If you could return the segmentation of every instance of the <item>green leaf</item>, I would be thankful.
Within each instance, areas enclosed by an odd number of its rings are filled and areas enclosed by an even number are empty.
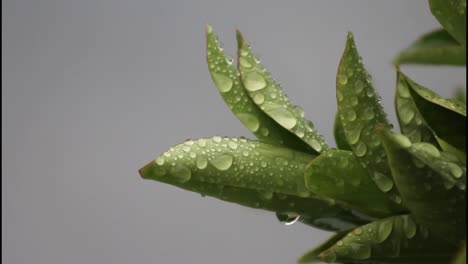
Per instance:
[[[443,29],[439,29],[424,35],[415,42],[409,47],[402,51],[395,59],[393,63],[397,65],[400,64],[424,64],[447,65],[461,66],[466,65],[466,47],[460,45],[448,32]]]
[[[465,190],[466,180],[466,167],[457,162],[457,158],[447,153],[441,152],[433,145],[423,142],[414,144],[404,135],[392,133],[385,129],[378,128],[379,135],[386,150],[393,177],[405,203],[418,223],[424,224],[441,237],[454,243],[458,243],[466,238],[466,194]]]
[[[321,244],[320,245],[304,254],[303,256],[298,259],[298,263],[316,263],[321,261],[318,255],[335,244],[337,242],[340,240],[349,233],[349,230],[344,230],[346,231],[339,232],[335,234],[326,241]]]
[[[269,72],[261,65],[259,60],[254,56],[249,46],[244,40],[240,32],[237,32],[238,52],[238,67],[244,87],[257,106],[266,114],[274,120],[280,125],[294,134],[313,149],[315,153],[319,153],[328,149],[328,147],[324,141],[323,137],[315,130],[313,124],[305,118],[303,110],[299,107],[292,104],[278,83],[273,80]]]
[[[336,144],[338,149],[345,150],[351,150],[351,148],[347,142],[345,134],[340,118],[339,113],[337,113],[335,117],[334,124],[334,136]]]
[[[455,93],[453,99],[453,100],[466,105],[466,97],[465,88],[461,86],[456,88]]]
[[[217,37],[214,33],[211,26],[207,24],[206,29],[207,51],[207,61],[211,76],[215,84],[224,100],[234,114],[259,140],[266,143],[286,146],[300,151],[309,152],[313,152],[314,150],[293,134],[279,125],[258,107],[249,96],[244,88],[237,70],[232,64],[232,59],[225,54]]]
[[[436,137],[438,144],[441,148],[443,150],[447,152],[456,156],[462,163],[466,165],[466,153],[463,151],[456,148],[440,138]]]
[[[435,133],[439,137],[459,149],[466,149],[466,128],[465,124],[466,120],[466,105],[453,100],[444,98],[430,90],[422,86],[417,84],[408,78],[406,78],[411,95],[424,120],[425,120]]]
[[[461,44],[466,47],[466,0],[429,0],[430,9],[432,13],[443,27]]]
[[[355,155],[363,167],[367,170],[369,175],[382,192],[388,193],[389,197],[398,204],[401,204],[401,199],[391,177],[390,170],[386,161],[386,154],[377,136],[374,131],[374,127],[379,124],[389,128],[391,126],[380,103],[380,98],[376,93],[371,83],[371,77],[367,72],[356,49],[352,33],[348,33],[346,46],[339,65],[336,84],[336,89],[339,113],[347,141]]]
[[[465,241],[457,254],[455,260],[454,259],[453,264],[465,264],[467,263],[466,258],[466,241]]]
[[[210,139],[189,140],[170,149],[142,168],[139,172],[143,178],[150,179],[173,185],[187,190],[214,197],[225,201],[232,202],[246,206],[276,212],[297,213],[310,220],[309,224],[316,220],[322,220],[326,218],[333,220],[342,220],[353,226],[366,221],[359,217],[340,207],[312,197],[307,197],[311,194],[305,187],[303,172],[305,166],[314,156],[292,150],[245,139],[223,138],[217,136]],[[333,225],[328,226],[317,224],[316,227],[332,231],[341,230],[341,226]]]
[[[424,119],[418,109],[411,95],[409,83],[415,83],[397,69],[397,86],[395,100],[395,105],[397,116],[402,134],[406,135],[413,142],[427,142],[437,145],[439,145],[433,131]]]
[[[413,219],[408,215],[400,215],[378,220],[355,229],[318,255],[320,259],[326,262],[363,263],[447,263],[451,258],[456,248],[435,237],[433,237],[427,229],[415,223]]]
[[[368,176],[367,171],[361,166],[359,162],[350,151],[340,150],[328,150],[310,162],[305,169],[306,186],[310,189],[309,190],[320,197],[325,197],[334,199],[339,204],[343,205],[344,207],[353,209],[374,217],[383,217],[398,213],[405,211],[405,209],[399,206],[389,199],[375,184]]]

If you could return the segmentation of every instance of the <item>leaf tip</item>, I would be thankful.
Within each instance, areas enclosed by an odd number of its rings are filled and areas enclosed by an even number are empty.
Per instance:
[[[205,31],[207,35],[212,33],[213,29],[211,25],[207,23],[205,26]]]

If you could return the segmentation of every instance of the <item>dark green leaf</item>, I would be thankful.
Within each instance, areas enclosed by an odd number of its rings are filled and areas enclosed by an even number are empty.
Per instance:
[[[438,143],[433,131],[424,119],[418,109],[411,95],[408,82],[413,83],[408,77],[398,70],[397,71],[397,86],[395,100],[395,106],[401,132],[408,137],[409,137],[412,142],[428,142],[437,145]]]
[[[455,259],[453,263],[454,264],[466,264],[466,241],[465,241],[457,254]]]
[[[225,55],[216,36],[213,32],[211,26],[207,25],[206,31],[207,47],[207,60],[211,76],[221,95],[226,103],[239,120],[260,140],[267,143],[286,146],[297,150],[310,152],[314,150],[293,134],[279,125],[259,108],[248,95],[244,88],[237,70],[232,64],[232,59]]]
[[[462,150],[466,148],[466,128],[465,124],[466,120],[466,105],[453,100],[444,98],[430,90],[416,83],[408,78],[406,79],[412,98],[423,118],[436,134],[439,137],[450,144]]]
[[[443,27],[462,45],[466,46],[466,0],[429,0],[430,9],[432,13]]]
[[[337,113],[335,117],[334,124],[334,136],[336,144],[338,149],[347,150],[351,150],[351,148],[347,142],[345,134],[340,118],[339,113]]]
[[[278,83],[273,80],[269,72],[262,66],[260,62],[253,54],[249,46],[244,40],[240,32],[237,32],[238,50],[238,67],[244,87],[257,106],[266,114],[284,128],[290,131],[307,144],[314,150],[314,153],[319,153],[328,149],[328,147],[324,141],[322,136],[315,130],[312,123],[304,117],[304,112],[301,108],[292,104]]]
[[[378,132],[386,150],[393,177],[405,203],[418,223],[424,224],[441,237],[454,243],[458,243],[466,238],[466,194],[465,190],[466,180],[466,167],[457,162],[457,158],[445,152],[441,153],[437,148],[429,143],[413,143],[404,135],[392,133],[385,129],[379,127]]]
[[[394,61],[394,64],[424,64],[447,65],[453,65],[458,66],[466,65],[466,47],[460,45],[448,32],[443,29],[438,29],[440,30],[433,31],[424,35],[409,47],[401,52]]]
[[[409,215],[399,215],[375,221],[366,225],[355,229],[339,240],[333,245],[318,255],[320,259],[327,262],[364,263],[447,263],[451,258],[456,248],[431,235],[429,231],[420,225],[417,225]]]
[[[306,185],[309,190],[320,197],[333,198],[338,204],[342,204],[345,207],[353,209],[375,217],[383,217],[402,212],[406,209],[399,206],[389,199],[375,184],[368,176],[367,171],[361,167],[359,162],[350,151],[340,150],[328,150],[310,162],[307,166],[305,172]]]
[[[349,32],[345,49],[339,65],[336,84],[336,89],[339,113],[347,141],[355,155],[382,192],[388,193],[389,197],[398,204],[401,204],[401,199],[391,177],[390,170],[386,161],[386,154],[377,136],[374,131],[375,126],[379,124],[387,127],[391,126],[380,103],[380,98],[376,93],[371,83],[371,77],[367,72],[356,49],[352,33]]]

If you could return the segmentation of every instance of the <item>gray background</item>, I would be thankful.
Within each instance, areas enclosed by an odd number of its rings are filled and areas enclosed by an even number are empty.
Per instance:
[[[276,221],[272,213],[254,210],[223,202],[152,181],[142,180],[136,171],[172,145],[185,139],[217,135],[252,137],[225,105],[212,82],[205,63],[204,23],[211,22],[231,56],[235,54],[235,29],[239,28],[274,76],[282,83],[293,103],[303,106],[307,115],[329,142],[333,142],[332,125],[336,107],[334,91],[336,71],[348,30],[352,30],[361,54],[392,121],[396,121],[393,106],[395,73],[390,63],[394,55],[421,34],[439,26],[431,15],[426,1],[253,1],[47,0],[4,0],[3,4],[2,153],[2,235],[3,262],[9,264],[42,263],[293,263],[303,253],[331,235],[299,224],[286,227]],[[419,82],[446,96],[451,96],[454,86],[465,85],[464,68],[436,67],[404,67],[405,72]]]

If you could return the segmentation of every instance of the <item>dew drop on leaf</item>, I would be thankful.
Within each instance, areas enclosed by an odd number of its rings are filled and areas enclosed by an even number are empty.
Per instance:
[[[393,181],[387,176],[379,172],[374,172],[374,176],[373,174],[374,180],[379,189],[383,191],[383,192],[387,192],[391,190],[393,187]]]
[[[275,103],[274,103],[269,102],[264,104],[264,108],[263,110],[272,118],[282,126],[286,128],[287,129],[291,129],[296,126],[297,122],[297,120],[295,116],[287,109],[282,106]]]
[[[287,226],[293,225],[295,223],[299,220],[300,216],[296,214],[292,213],[276,213],[277,219],[282,223]]]
[[[222,154],[210,160],[210,162],[213,166],[219,170],[223,170],[221,171],[227,170],[230,168],[233,162],[233,158],[232,155],[228,154]]]
[[[191,173],[192,174],[190,169],[180,164],[176,164],[170,171],[171,175],[178,181],[182,183],[189,181],[191,177]]]
[[[243,124],[252,132],[256,132],[259,128],[260,124],[258,119],[255,115],[248,113],[237,113],[236,115]]]
[[[243,80],[245,87],[247,90],[251,91],[251,92],[260,90],[266,87],[266,81],[264,77],[258,73],[256,72],[251,72],[246,74],[244,79]]]
[[[225,93],[230,91],[233,85],[233,84],[232,80],[228,77],[222,74],[216,73],[212,73],[213,80],[215,83],[220,92]]]
[[[203,169],[207,167],[208,162],[206,158],[205,157],[201,157],[197,159],[196,163],[196,167],[199,169]]]

